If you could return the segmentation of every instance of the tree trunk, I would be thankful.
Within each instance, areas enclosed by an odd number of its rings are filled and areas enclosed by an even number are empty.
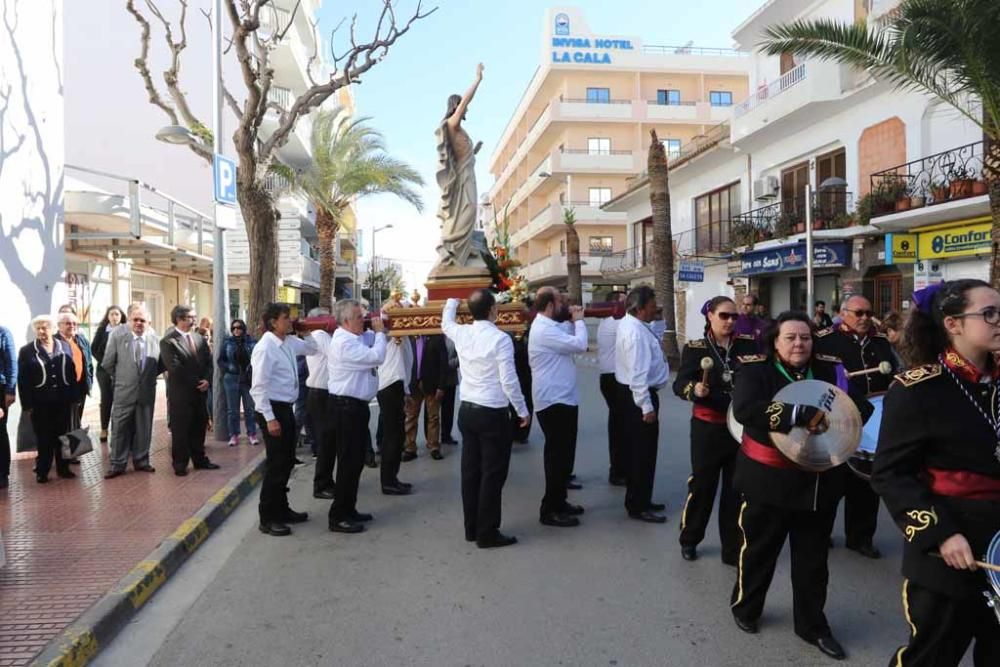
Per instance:
[[[982,175],[989,187],[989,202],[992,219],[991,233],[992,251],[989,282],[996,289],[1000,289],[1000,141],[994,140],[984,133],[984,155]]]
[[[654,287],[656,294],[657,304],[662,307],[666,330],[662,343],[663,351],[670,365],[676,367],[680,356],[677,340],[676,323],[674,273],[674,254],[673,250],[669,185],[669,173],[666,152],[654,129],[650,131],[651,141],[648,156],[648,168],[652,214],[653,242]]]
[[[567,288],[569,300],[572,305],[582,305],[582,268],[580,254],[580,242],[578,233],[573,224],[566,224],[567,281],[568,280]]]
[[[265,306],[276,298],[276,287],[278,275],[278,252],[276,228],[278,216],[270,196],[261,183],[253,178],[253,170],[241,170],[239,174],[237,191],[241,212],[246,225],[250,251],[248,316],[250,321],[248,325],[251,331],[256,331],[260,326]],[[248,171],[248,177],[241,177]]]
[[[335,242],[338,229],[337,220],[333,214],[324,208],[316,207],[316,225],[319,247],[320,289],[319,300],[320,306],[332,309],[336,275],[336,263]]]

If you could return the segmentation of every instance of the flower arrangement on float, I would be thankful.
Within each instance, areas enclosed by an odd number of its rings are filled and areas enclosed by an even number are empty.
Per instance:
[[[527,295],[527,281],[516,270],[521,266],[521,262],[512,256],[510,245],[509,218],[505,206],[502,220],[498,221],[495,214],[494,219],[495,238],[490,248],[481,252],[481,256],[490,272],[492,281],[490,287],[495,294],[497,303],[504,303],[523,302]]]

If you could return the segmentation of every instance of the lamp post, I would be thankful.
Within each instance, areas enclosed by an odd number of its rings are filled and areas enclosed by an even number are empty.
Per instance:
[[[381,306],[381,295],[380,290],[376,298],[376,278],[377,272],[375,246],[375,237],[376,233],[393,227],[391,223],[372,229],[372,256],[370,264],[371,277],[370,282],[372,301],[371,305],[373,306],[372,310],[378,310]]]

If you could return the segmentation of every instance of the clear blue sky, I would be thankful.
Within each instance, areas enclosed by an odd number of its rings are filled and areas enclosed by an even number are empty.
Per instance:
[[[485,143],[478,162],[479,192],[487,192],[492,184],[487,162],[508,120],[538,64],[543,15],[548,6],[575,6],[582,9],[594,33],[639,37],[647,44],[680,45],[692,40],[696,46],[731,47],[731,31],[760,5],[764,0],[582,0],[562,4],[524,0],[430,0],[424,7],[438,6],[438,10],[427,19],[417,22],[355,88],[359,114],[372,117],[372,124],[385,135],[391,153],[415,166],[428,181],[424,215],[380,197],[361,205],[361,228],[393,222],[395,229],[379,234],[377,253],[428,265],[433,260],[434,220],[438,194],[433,181],[436,159],[433,133],[444,114],[447,95],[464,92],[473,80],[476,63],[482,61],[486,68],[485,78],[469,111],[466,127],[473,139]],[[320,30],[326,37],[341,18],[357,12],[359,41],[372,34],[380,3],[376,0],[325,0],[320,16]],[[398,16],[408,16],[416,5],[415,0],[400,0]],[[337,43],[342,49],[345,35],[338,35]],[[410,289],[419,279],[407,280]],[[370,245],[370,235],[366,235],[365,246]]]

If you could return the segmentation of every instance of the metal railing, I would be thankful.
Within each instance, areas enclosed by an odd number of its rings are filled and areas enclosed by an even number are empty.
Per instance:
[[[619,273],[636,270],[652,264],[653,258],[653,248],[652,241],[647,241],[644,245],[632,247],[625,250],[611,253],[602,257],[600,269],[602,273],[607,274]]]
[[[288,111],[293,103],[292,91],[290,89],[279,86],[272,86],[268,91],[267,97],[268,101],[275,104],[284,111]]]
[[[980,141],[929,156],[872,174],[870,180],[872,203],[872,218],[897,211],[934,205],[978,195],[987,194],[988,190],[982,175],[984,152],[984,143]]]
[[[722,234],[732,246],[741,246],[804,232],[807,212],[805,194],[797,197],[787,199],[734,216],[728,222],[728,233]],[[848,225],[847,215],[854,210],[853,194],[836,188],[813,193],[812,202],[813,230],[822,230],[839,228]],[[698,252],[707,250],[697,243]],[[726,220],[719,224],[726,225]]]
[[[289,181],[284,176],[272,172],[265,175],[263,181],[264,187],[272,196],[277,197],[292,191],[292,187]]]
[[[748,57],[750,53],[727,48],[697,47],[688,45],[684,46],[656,45],[643,45],[642,52],[649,54],[678,55],[714,56],[737,57]]]
[[[271,6],[264,6],[260,13],[260,24],[261,30],[271,35],[278,33],[286,29],[291,20],[291,12],[282,8]]]
[[[626,105],[631,103],[631,99],[609,99],[605,100],[584,98],[566,98],[560,97],[560,102],[573,103],[598,104]]]
[[[586,149],[561,148],[559,153],[567,154],[590,155],[608,156],[611,155],[632,155],[633,151],[629,150],[608,150],[600,149],[596,150]]]
[[[761,86],[744,101],[735,107],[734,116],[739,117],[764,104],[770,99],[775,97],[806,79],[807,75],[806,63],[801,63],[781,76],[778,80],[766,85]]]
[[[665,101],[661,101],[658,99],[651,100],[647,100],[648,104],[656,106],[696,106],[698,103],[698,101],[679,101],[675,102]]]

